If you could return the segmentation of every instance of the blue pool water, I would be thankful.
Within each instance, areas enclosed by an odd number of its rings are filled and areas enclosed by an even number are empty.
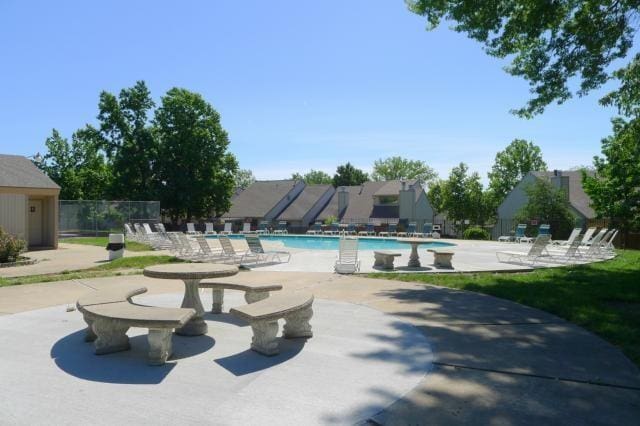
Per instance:
[[[260,235],[260,239],[267,240],[281,241],[287,247],[301,249],[328,250],[338,250],[339,244],[339,236],[318,236],[270,235]],[[394,238],[373,238],[359,237],[359,250],[387,250],[410,249],[410,244],[400,243]],[[420,248],[425,249],[436,247],[454,246],[454,244],[436,241],[431,241],[421,245]],[[244,239],[243,235],[230,235],[229,237],[233,239]],[[217,236],[209,236],[206,238],[217,238]]]

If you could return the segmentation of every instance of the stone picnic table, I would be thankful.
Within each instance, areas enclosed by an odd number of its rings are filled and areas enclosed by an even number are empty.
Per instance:
[[[411,252],[408,264],[408,267],[417,268],[422,267],[419,259],[418,250],[418,246],[421,244],[427,244],[433,242],[423,238],[399,238],[396,241],[400,243],[411,244]]]
[[[198,289],[200,281],[204,279],[228,277],[238,274],[238,268],[233,265],[202,263],[181,263],[177,264],[166,264],[150,266],[144,269],[143,274],[148,277],[162,279],[179,279],[183,281],[185,286],[185,292],[181,307],[186,308],[193,308],[196,312],[192,319],[182,327],[176,330],[177,334],[188,336],[196,336],[206,334],[208,328],[206,323],[203,318],[204,310]]]

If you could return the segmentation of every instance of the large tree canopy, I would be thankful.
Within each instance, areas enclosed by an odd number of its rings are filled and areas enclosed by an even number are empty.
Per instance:
[[[532,171],[543,171],[547,169],[546,163],[543,161],[540,148],[532,143],[521,139],[515,139],[502,151],[498,152],[495,157],[495,162],[491,170],[488,174],[489,180],[489,186],[495,197],[496,202],[500,203],[504,198],[522,179],[526,174]]]
[[[485,1],[469,0],[406,0],[410,10],[427,18],[429,29],[437,27],[443,19],[456,22],[453,28],[484,44],[488,54],[501,58],[511,58],[511,64],[506,68],[510,74],[526,79],[531,87],[532,97],[525,106],[514,112],[526,118],[542,112],[552,102],[562,103],[576,94],[582,96],[606,82],[610,76],[609,66],[617,59],[625,57],[632,45],[633,37],[637,29],[640,0],[489,0]],[[576,91],[570,87],[574,77],[580,82]]]
[[[226,151],[229,144],[227,132],[221,127],[219,114],[198,94],[184,89],[172,88],[162,99],[162,104],[156,111],[154,122],[160,144],[159,167],[159,175],[162,187],[161,194],[161,206],[175,219],[182,217],[188,218],[207,216],[212,213],[222,213],[228,210],[235,185],[235,176],[238,166],[235,157]]]
[[[628,122],[619,118],[613,120],[614,134],[602,141],[602,157],[595,157],[594,162],[596,170],[595,175],[583,173],[584,186],[592,201],[592,205],[600,217],[610,218],[615,226],[619,226],[623,232],[640,229],[640,120],[635,119]]]
[[[60,199],[66,200],[89,199],[102,199],[106,197],[111,178],[110,169],[94,140],[85,138],[85,134],[81,131],[73,133],[71,145],[67,139],[63,138],[57,130],[53,129],[52,134],[45,142],[48,151],[42,162],[36,164],[61,187]]]
[[[333,187],[346,186],[356,186],[368,181],[369,177],[367,173],[355,167],[348,161],[346,164],[338,166],[332,180]]]
[[[151,183],[156,182],[155,171],[158,148],[158,140],[152,135],[152,130],[148,123],[148,114],[154,106],[150,93],[143,81],[139,81],[131,88],[121,90],[117,98],[112,94],[104,91],[100,94],[98,119],[100,123],[98,131],[89,125],[85,130],[89,135],[95,132],[107,155],[112,161],[113,182],[110,188],[111,198],[125,200],[152,200],[157,198],[156,186]]]
[[[399,180],[406,180],[415,179],[422,184],[429,184],[437,178],[436,172],[423,161],[406,159],[399,156],[389,157],[390,158],[375,160],[371,177],[374,181]]]
[[[483,225],[492,215],[490,204],[486,202],[486,193],[483,189],[479,174],[475,172],[469,174],[468,166],[464,163],[461,163],[452,169],[447,180],[439,182],[431,192],[430,200],[437,204],[442,211],[446,211],[448,217],[457,222],[456,227],[458,231],[464,230],[469,225]],[[469,221],[468,225],[465,221]]]
[[[256,181],[255,177],[250,169],[238,169],[235,175],[235,185],[236,189],[244,190]]]

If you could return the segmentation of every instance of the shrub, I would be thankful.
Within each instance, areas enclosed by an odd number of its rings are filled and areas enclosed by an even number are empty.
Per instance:
[[[338,221],[338,218],[335,216],[329,216],[324,220],[324,224],[326,225],[330,225],[333,223]]]
[[[5,232],[1,226],[0,229],[0,263],[12,262],[16,261],[21,251],[25,248],[26,244],[24,240],[19,239]]]
[[[476,226],[470,227],[465,230],[463,234],[463,239],[474,240],[489,240],[490,236],[489,232],[482,228]]]

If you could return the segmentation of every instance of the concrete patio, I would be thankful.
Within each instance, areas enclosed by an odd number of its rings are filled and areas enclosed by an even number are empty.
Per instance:
[[[549,314],[490,296],[430,286],[325,273],[306,273],[251,271],[241,273],[229,280],[282,283],[286,290],[307,289],[314,293],[321,309],[336,303],[378,311],[393,321],[381,320],[381,324],[397,324],[397,330],[404,330],[394,338],[386,337],[394,349],[370,350],[369,360],[377,362],[388,362],[404,367],[398,374],[398,380],[403,380],[415,373],[415,356],[429,351],[433,353],[433,368],[407,393],[397,400],[397,389],[387,380],[378,380],[364,391],[361,399],[346,412],[324,412],[321,423],[349,423],[364,412],[370,424],[634,424],[640,415],[640,371],[618,349],[580,328]],[[153,280],[140,276],[132,276],[38,284],[0,288],[1,323],[12,322],[15,313],[56,306],[60,315],[77,316],[77,312],[65,313],[63,308],[89,289],[117,285],[125,280],[148,286],[150,295],[179,294],[182,290],[182,283],[169,280]],[[17,412],[23,403],[36,408],[44,394],[30,393],[28,398],[16,399],[15,389],[4,386],[0,391],[0,405],[4,413]],[[279,407],[298,407],[318,396],[310,389],[280,397],[277,401]],[[150,409],[147,414],[159,424],[177,420],[165,408]],[[25,379],[46,383],[47,377],[38,377],[39,366],[24,370]],[[87,413],[98,402],[85,395],[85,404],[76,408]],[[129,391],[136,393],[135,385],[127,385],[120,391],[124,399]],[[73,423],[76,413],[69,412],[61,422]],[[262,424],[278,424],[282,419],[262,418]],[[380,401],[393,401],[383,409],[376,409]],[[419,330],[424,338],[410,337],[413,329]],[[19,424],[19,418],[9,417],[11,423]],[[178,360],[178,364],[190,362],[188,357]],[[20,331],[3,327],[3,333]],[[278,366],[284,369],[294,357]],[[28,347],[15,349],[28,354]],[[16,359],[3,359],[3,366]],[[332,382],[327,381],[327,391],[332,390]],[[65,335],[48,337],[58,341]],[[200,396],[204,407],[208,398]],[[168,376],[181,371],[176,367]],[[380,336],[390,336],[381,330]]]

